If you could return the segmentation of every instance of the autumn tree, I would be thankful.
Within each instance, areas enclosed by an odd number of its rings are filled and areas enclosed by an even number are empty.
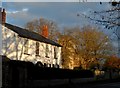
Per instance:
[[[112,79],[112,73],[115,72],[116,69],[116,73],[117,71],[119,75],[120,65],[120,59],[118,57],[114,56],[109,56],[109,57],[105,62],[103,66],[104,66],[104,70],[108,70],[109,72],[109,78]],[[113,70],[114,70],[114,71],[113,72]]]
[[[120,69],[120,59],[118,57],[114,56],[111,56],[105,61],[104,66],[105,67],[108,69]]]
[[[80,44],[81,50],[80,48],[81,52],[80,50],[81,53],[80,53],[83,59],[83,61],[85,68],[89,68],[90,64],[93,63],[100,63],[98,62],[102,59],[100,58],[107,58],[111,52],[112,49],[111,48],[112,45],[111,44],[107,35],[106,35],[102,32],[95,28],[88,26],[87,26],[83,28],[80,35]]]
[[[62,62],[63,68],[68,68],[66,69],[72,68],[73,70],[73,66],[77,64],[78,66],[79,64],[79,60],[78,62],[79,58],[78,60],[79,52],[79,51],[77,47],[78,45],[79,47],[79,42],[77,38],[80,31],[78,27],[69,28],[67,27],[65,28],[64,28],[63,32],[59,35],[58,39],[58,43],[59,43],[63,46],[62,49]]]
[[[35,19],[27,23],[26,22],[25,28],[29,30],[37,33],[42,34],[42,29],[43,25],[47,25],[49,30],[49,34],[48,38],[52,40],[57,41],[57,36],[59,32],[58,31],[59,27],[58,29],[57,23],[52,20],[47,19],[43,18],[39,18],[41,19]]]
[[[95,28],[89,26],[85,26],[87,27],[81,28],[81,29],[77,27],[71,28],[66,28],[68,29],[64,30],[64,32],[59,38],[59,43],[63,46],[62,50],[63,54],[62,52],[62,57],[64,61],[63,63],[66,67],[66,64],[69,68],[70,63],[73,67],[74,66],[77,64],[77,66],[81,66],[86,69],[88,69],[91,63],[97,63],[95,62],[99,63],[100,58],[106,58],[111,52],[111,44],[110,44],[108,36],[104,34],[104,33],[100,31]]]

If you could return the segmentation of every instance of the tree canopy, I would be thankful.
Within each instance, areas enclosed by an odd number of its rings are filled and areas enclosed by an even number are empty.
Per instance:
[[[57,25],[57,23],[52,20],[50,20],[45,18],[41,18],[39,19],[35,19],[27,23],[26,22],[25,28],[31,31],[35,32],[39,34],[42,34],[42,29],[43,25],[47,25],[48,27],[49,33],[48,38],[52,40],[57,41],[57,36],[55,35],[58,35],[58,29],[59,29]]]
[[[90,26],[88,26],[81,28],[81,29],[77,27],[72,28],[68,28],[64,30],[64,33],[59,36],[59,43],[63,46],[62,50],[63,54],[62,53],[63,62],[63,66],[72,67],[78,66],[82,66],[84,68],[89,68],[90,64],[96,62],[98,62],[100,58],[107,58],[107,56],[109,56],[111,52],[110,51],[112,50],[111,46],[112,46],[107,35],[106,35],[102,32],[97,29]]]

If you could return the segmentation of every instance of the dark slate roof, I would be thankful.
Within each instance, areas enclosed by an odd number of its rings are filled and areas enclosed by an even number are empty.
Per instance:
[[[43,42],[49,44],[57,46],[62,47],[61,45],[51,40],[44,37],[43,36],[31,31],[24,29],[14,25],[8,24],[10,23],[5,23],[5,27],[6,27],[15,32],[21,37],[31,39],[37,41]]]

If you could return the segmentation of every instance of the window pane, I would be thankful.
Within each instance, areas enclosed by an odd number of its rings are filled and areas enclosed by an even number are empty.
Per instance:
[[[46,57],[49,57],[49,48],[47,44],[46,45],[46,52],[45,50]]]
[[[58,58],[57,55],[57,47],[54,47],[54,58],[57,59]]]
[[[39,42],[36,42],[36,55],[39,55]]]
[[[29,43],[28,39],[25,39],[25,48],[24,53],[28,54],[28,49]]]

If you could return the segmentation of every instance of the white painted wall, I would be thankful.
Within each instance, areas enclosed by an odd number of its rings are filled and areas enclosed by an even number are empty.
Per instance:
[[[17,34],[11,30],[7,28],[3,27],[2,31],[3,37],[2,42],[3,40],[2,53],[2,54],[7,56],[9,58],[15,60],[30,61],[34,63],[38,62],[36,61],[41,61],[43,63],[51,64],[55,64],[57,63],[61,68],[61,47],[59,47],[49,44],[47,44],[49,48],[49,58],[45,56],[46,48],[46,43],[40,42],[39,43],[39,56],[36,56],[36,41],[32,40],[29,39],[29,44],[28,48],[29,46],[28,54],[24,54],[25,46],[25,38],[19,37],[18,34]],[[55,46],[58,50],[57,53],[58,51],[57,55],[58,59],[55,59],[54,56],[54,48]]]

